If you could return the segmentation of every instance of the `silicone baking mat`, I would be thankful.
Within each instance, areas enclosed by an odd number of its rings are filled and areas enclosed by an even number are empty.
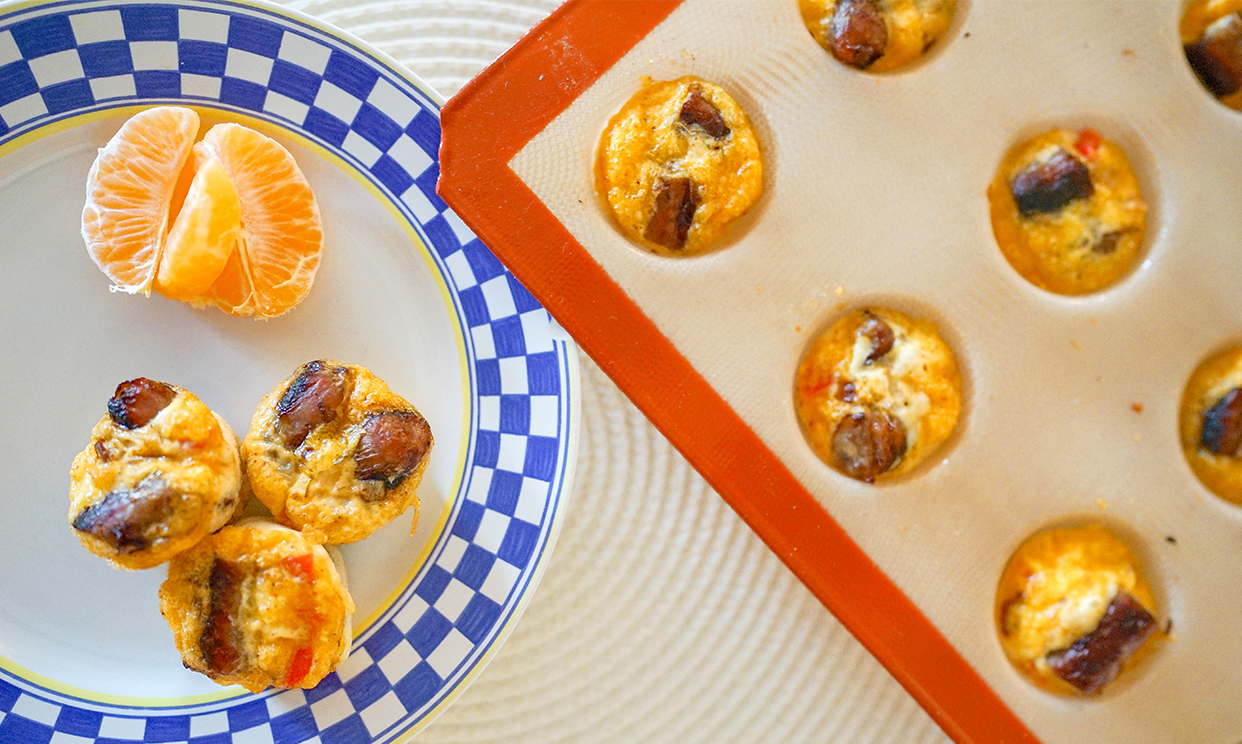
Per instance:
[[[899,74],[871,76],[841,67],[810,40],[793,3],[687,2],[580,2],[565,6],[445,107],[441,194],[787,564],[958,741],[1089,740],[1237,742],[1242,720],[1221,691],[1237,688],[1240,511],[1208,494],[1186,468],[1177,441],[1175,409],[1190,370],[1209,353],[1238,339],[1239,312],[1226,278],[1240,266],[1229,248],[1242,223],[1221,199],[1237,191],[1238,115],[1212,101],[1185,64],[1177,34],[1178,2],[962,2],[950,33],[925,61]],[[662,259],[637,250],[612,228],[592,190],[591,163],[600,130],[646,75],[666,80],[691,73],[722,84],[749,111],[764,143],[769,189],[728,249],[689,261]],[[883,303],[936,321],[963,365],[967,402],[958,431],[936,461],[891,484],[870,487],[840,477],[813,456],[798,428],[790,401],[794,368],[811,338],[846,309]],[[1173,626],[1173,639],[1097,699],[1061,699],[1034,688],[1008,665],[995,637],[991,606],[1000,569],[1020,540],[1044,526],[1074,521],[1102,521],[1132,542]],[[990,234],[984,190],[1004,152],[1014,143],[1050,126],[1094,127],[1127,149],[1151,210],[1142,265],[1107,291],[1080,298],[1056,297],[1028,285],[1003,261]]]

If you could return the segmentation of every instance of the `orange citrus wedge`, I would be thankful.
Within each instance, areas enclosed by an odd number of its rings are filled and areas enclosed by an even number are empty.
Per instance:
[[[195,173],[178,215],[168,236],[159,263],[154,287],[159,292],[170,299],[189,300],[207,292],[223,271],[227,260],[234,248],[241,230],[241,206],[237,191],[218,160],[212,157]]]
[[[200,169],[213,159],[218,160],[240,197],[240,234],[217,279],[202,296],[191,300],[194,304],[212,304],[231,314],[270,318],[286,312],[303,299],[310,289],[321,258],[323,234],[319,210],[311,188],[289,152],[275,141],[251,129],[230,122],[214,126],[194,148],[196,162]]]
[[[82,234],[91,257],[112,282],[114,291],[149,294],[172,215],[170,211],[178,179],[189,157],[199,124],[199,117],[192,109],[164,106],[145,110],[128,120],[99,153],[88,175],[85,204],[82,216]]]

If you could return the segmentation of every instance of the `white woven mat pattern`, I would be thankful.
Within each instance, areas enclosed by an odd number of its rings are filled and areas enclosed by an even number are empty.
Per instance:
[[[890,676],[809,593],[589,359],[582,356],[582,433],[574,492],[560,537],[540,586],[510,638],[471,687],[418,738],[419,744],[549,743],[836,742],[888,744],[948,742],[947,738]],[[351,32],[396,58],[446,96],[450,96],[557,6],[556,0],[386,0],[378,2],[295,0],[288,5]]]

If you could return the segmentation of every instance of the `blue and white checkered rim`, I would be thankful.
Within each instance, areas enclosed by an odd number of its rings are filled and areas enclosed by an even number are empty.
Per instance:
[[[313,690],[274,691],[193,705],[122,705],[59,693],[0,667],[0,744],[175,742],[191,744],[368,744],[401,740],[420,728],[476,674],[516,619],[558,528],[573,464],[576,361],[568,341],[553,339],[549,315],[434,193],[438,173],[439,113],[434,97],[383,55],[296,12],[256,3],[205,1],[160,3],[104,1],[0,4],[0,146],[60,121],[111,108],[178,102],[254,117],[283,128],[338,156],[385,197],[428,246],[461,321],[472,403],[465,467],[446,528],[415,577],[373,625],[356,638],[349,660]]]

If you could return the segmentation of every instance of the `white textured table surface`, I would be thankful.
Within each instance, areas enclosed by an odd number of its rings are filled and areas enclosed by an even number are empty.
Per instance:
[[[467,691],[416,739],[421,743],[532,742],[837,742],[889,744],[947,742],[947,738],[890,676],[812,596],[589,359],[583,356],[582,437],[573,496],[551,562],[525,613],[505,645]],[[448,98],[557,6],[557,0],[292,0],[288,5],[353,33],[396,58]]]

